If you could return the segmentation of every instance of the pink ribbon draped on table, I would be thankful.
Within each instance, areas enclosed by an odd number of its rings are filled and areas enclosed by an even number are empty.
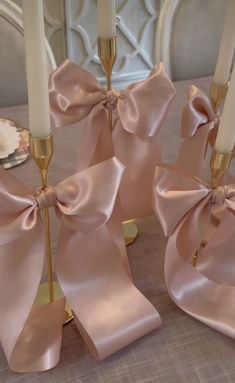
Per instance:
[[[54,207],[61,224],[56,261],[56,271],[60,285],[74,313],[78,329],[91,353],[98,359],[105,358],[138,338],[155,329],[160,325],[160,317],[149,301],[135,288],[123,266],[121,251],[124,246],[119,246],[119,239],[117,235],[117,224],[121,228],[121,222],[116,222],[115,207],[116,199],[125,166],[114,157],[73,175],[56,186],[35,192],[5,171],[1,170],[0,181],[0,203],[1,207],[0,222],[0,340],[10,367],[19,372],[48,370],[57,364],[60,352],[62,326],[64,319],[64,311],[65,299],[42,305],[33,305],[41,278],[43,270],[45,248],[43,226],[40,211],[46,207]]]
[[[235,312],[233,308],[235,297],[235,277],[234,258],[235,236],[235,185],[221,185],[212,190],[209,185],[195,176],[176,166],[164,164],[157,168],[154,188],[156,212],[166,236],[170,235],[165,253],[165,279],[169,294],[178,306],[192,316],[219,331],[235,339]],[[213,212],[215,208],[220,208],[221,212],[220,220],[214,222]],[[192,266],[192,259],[198,249],[201,249],[198,255],[196,267]]]
[[[181,147],[175,165],[169,165],[163,164],[156,168],[154,187],[155,209],[165,234],[169,236],[165,257],[165,278],[168,291],[171,297],[180,308],[197,319],[231,337],[235,337],[235,315],[232,310],[232,306],[235,296],[233,257],[235,222],[235,185],[226,185],[220,184],[216,190],[212,190],[208,184],[201,180],[205,163],[205,152],[208,140],[214,145],[220,115],[214,112],[209,98],[200,90],[194,86],[190,86],[189,100],[183,110],[181,125],[181,135],[184,140]],[[192,264],[192,260],[198,249],[199,251],[195,268]],[[222,183],[232,179],[227,174]]]
[[[78,162],[78,168],[82,169],[115,155],[127,167],[120,188],[120,197],[123,214],[123,219],[139,218],[153,213],[152,202],[152,185],[155,166],[161,159],[161,154],[159,142],[159,131],[175,93],[175,89],[165,72],[163,64],[157,65],[146,80],[130,85],[126,90],[119,92],[114,90],[108,91],[101,86],[93,75],[67,60],[51,74],[49,91],[50,97],[51,113],[54,124],[58,127],[75,123],[87,118],[85,130],[80,146]],[[114,123],[113,133],[110,130],[107,115],[107,110],[113,110],[117,117]]]

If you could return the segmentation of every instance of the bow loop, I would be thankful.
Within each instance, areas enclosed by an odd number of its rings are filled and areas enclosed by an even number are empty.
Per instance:
[[[165,235],[171,235],[184,216],[188,214],[190,210],[195,207],[206,198],[209,200],[211,195],[211,190],[207,184],[188,173],[172,165],[163,164],[163,165],[157,168],[156,169],[154,184],[154,195],[156,212],[163,229]]]
[[[127,89],[121,93],[118,104],[118,112],[121,124],[126,131],[132,134],[135,134],[141,137],[150,137],[154,136],[160,127],[167,112],[170,104],[176,93],[175,89],[173,85],[165,71],[163,63],[160,63],[152,70],[148,78],[145,80],[129,85]]]
[[[112,214],[122,175],[126,167],[115,157],[111,159],[95,165],[68,178],[56,187],[57,201],[57,206],[62,222],[68,227],[73,230],[85,233],[94,231],[105,224]]]
[[[218,124],[219,120],[218,114],[214,112],[210,99],[206,96],[207,95],[195,86],[193,84],[190,88],[189,96],[189,100],[187,104],[183,109],[181,125],[181,134],[182,138],[187,138],[195,135],[196,131],[200,126],[205,125],[212,122],[210,129],[214,128]]]
[[[95,106],[103,102],[106,97],[106,90],[102,88],[94,76],[84,69],[73,63],[67,59],[54,71],[52,73],[49,80],[49,94],[51,115],[55,126],[60,127],[70,125],[82,120],[87,117]]]
[[[0,245],[4,245],[17,239],[25,232],[29,232],[37,226],[37,209],[35,209],[37,205],[34,195],[34,191],[9,174],[5,169],[0,169],[0,204],[1,208],[0,221]]]

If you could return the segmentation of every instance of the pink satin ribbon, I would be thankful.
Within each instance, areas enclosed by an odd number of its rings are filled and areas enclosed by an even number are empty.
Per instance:
[[[198,178],[175,166],[164,165],[156,169],[156,174],[154,190],[155,198],[155,208],[165,234],[170,236],[166,249],[165,262],[165,277],[167,288],[171,297],[179,307],[197,319],[225,334],[235,338],[235,313],[233,308],[235,296],[235,278],[234,257],[235,235],[235,185],[223,185],[212,191],[209,185]],[[197,262],[197,266],[193,268],[192,263],[193,256],[204,239],[205,247],[201,249]],[[221,220],[214,221],[213,213],[214,207],[221,207]]]
[[[163,64],[157,65],[146,80],[129,86],[126,90],[120,92],[113,90],[107,92],[90,73],[67,60],[51,74],[49,90],[52,120],[57,127],[69,125],[87,118],[85,132],[80,146],[78,164],[78,169],[83,169],[93,164],[109,158],[115,154],[118,159],[125,164],[126,170],[120,188],[120,198],[123,211],[123,219],[142,217],[153,213],[152,204],[152,184],[155,166],[161,159],[158,133],[175,93],[173,85],[165,73]],[[114,124],[113,132],[110,132],[107,115],[107,110],[113,110],[117,117]]]
[[[78,329],[91,353],[98,359],[102,359],[156,328],[160,325],[160,318],[156,310],[134,286],[124,268],[121,251],[125,248],[124,244],[120,245],[121,234],[117,235],[121,228],[121,222],[116,213],[116,199],[124,168],[124,167],[115,157],[76,174],[62,182],[54,188],[50,187],[37,194],[5,171],[0,172],[0,202],[1,208],[0,223],[0,339],[10,368],[19,372],[46,370],[55,366],[59,359],[61,340],[61,331],[64,318],[64,299],[48,304],[33,306],[43,270],[45,248],[44,243],[44,234],[40,211],[46,207],[54,207],[61,224],[56,261],[56,270],[59,282],[66,297],[74,312]]]
[[[215,113],[212,107],[211,102],[207,95],[195,86],[191,85],[189,92],[189,100],[183,109],[181,123],[181,137],[185,140],[182,144],[176,164],[186,170],[197,176],[202,177],[204,164],[205,153],[209,136],[210,143],[213,144],[215,140],[217,132],[217,128],[219,121],[219,115]]]

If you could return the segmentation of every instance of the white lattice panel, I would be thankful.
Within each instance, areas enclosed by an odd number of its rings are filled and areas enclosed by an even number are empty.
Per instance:
[[[159,11],[163,0],[116,0],[117,15],[118,57],[114,70],[114,82],[121,87],[126,83],[144,78],[151,69],[154,64],[155,50],[155,33]],[[68,56],[72,61],[81,65],[99,77],[100,81],[104,81],[103,75],[97,55],[96,38],[96,0],[65,0],[66,15]]]

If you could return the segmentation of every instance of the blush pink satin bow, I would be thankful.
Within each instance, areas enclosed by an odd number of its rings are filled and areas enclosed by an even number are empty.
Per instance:
[[[129,86],[126,90],[119,92],[112,90],[107,92],[98,82],[94,76],[80,67],[67,60],[53,72],[50,79],[49,92],[52,119],[56,127],[69,125],[87,118],[87,122],[79,150],[78,169],[82,169],[115,155],[126,167],[120,190],[120,198],[125,218],[135,218],[152,213],[151,201],[152,197],[152,183],[155,166],[162,159],[157,134],[175,94],[175,88],[165,73],[163,63],[156,66],[146,80]],[[107,115],[107,110],[113,110],[117,116],[112,133],[110,130]]]
[[[234,257],[235,235],[235,185],[220,186],[214,190],[207,184],[198,178],[189,174],[175,166],[164,165],[156,169],[156,177],[154,187],[156,212],[164,231],[165,235],[170,235],[166,249],[165,262],[165,278],[168,291],[172,298],[179,307],[197,319],[225,334],[235,338],[235,313],[233,307],[235,296],[235,278]],[[214,221],[213,212],[214,206],[221,206],[223,212],[220,221]],[[191,265],[193,257],[204,240],[204,245],[199,254],[196,268]]]
[[[211,102],[207,95],[195,86],[191,85],[189,93],[189,100],[183,109],[181,123],[181,137],[184,139],[176,164],[195,175],[201,177],[207,143],[208,137],[211,143],[214,143],[217,132],[217,126],[219,122],[219,115],[215,113],[212,107]]]
[[[61,342],[61,330],[64,318],[64,298],[51,304],[33,305],[42,274],[44,259],[44,234],[40,211],[46,207],[53,206],[61,223],[56,262],[56,271],[60,285],[74,313],[77,326],[89,349],[96,358],[102,359],[156,328],[160,325],[160,318],[155,309],[133,285],[124,269],[117,236],[117,225],[121,226],[121,222],[116,222],[115,211],[116,199],[124,167],[115,157],[68,178],[54,188],[51,187],[37,194],[5,171],[0,172],[0,204],[1,208],[0,221],[0,339],[10,367],[16,371],[39,371],[51,368],[58,362]]]

